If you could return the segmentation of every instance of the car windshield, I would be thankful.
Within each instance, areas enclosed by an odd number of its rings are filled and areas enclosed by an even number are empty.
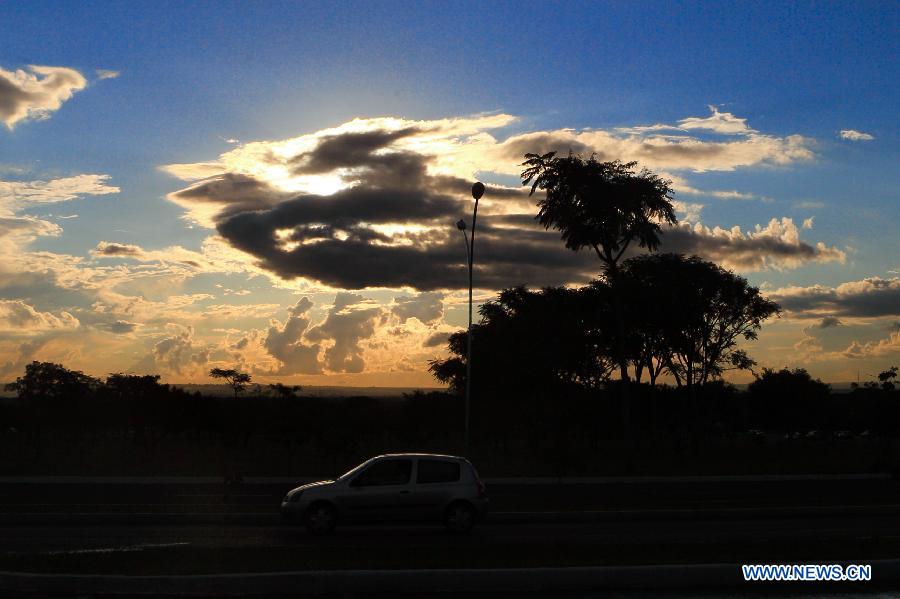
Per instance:
[[[350,470],[340,476],[339,476],[337,480],[342,480],[347,478],[358,472],[367,465],[372,462],[373,458],[362,463],[356,466]]]

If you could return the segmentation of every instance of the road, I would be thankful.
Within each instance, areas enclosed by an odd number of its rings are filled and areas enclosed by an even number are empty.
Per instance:
[[[740,508],[768,508],[806,506],[880,506],[900,504],[900,482],[886,478],[865,479],[685,481],[612,482],[585,484],[537,484],[495,483],[487,485],[493,511],[569,511]],[[270,482],[229,487],[215,483],[188,481],[145,484],[132,482],[112,483],[47,483],[0,482],[0,513],[45,512],[110,512],[275,513],[284,493],[295,485],[290,482]]]
[[[301,527],[282,524],[277,518],[278,503],[291,482],[272,482],[231,487],[208,482],[124,483],[0,483],[0,570],[17,572],[140,575],[181,575],[262,572],[352,570],[392,571],[410,569],[593,567],[610,568],[665,564],[805,563],[818,562],[870,563],[900,557],[900,484],[888,478],[855,480],[664,482],[581,484],[494,484],[489,487],[493,505],[492,518],[468,535],[451,535],[437,526],[341,527],[330,537],[310,537]],[[885,570],[878,566],[873,570],[880,589],[889,588],[900,569]],[[139,526],[128,521],[133,514],[145,515]],[[736,566],[728,570],[728,576],[737,576]]]

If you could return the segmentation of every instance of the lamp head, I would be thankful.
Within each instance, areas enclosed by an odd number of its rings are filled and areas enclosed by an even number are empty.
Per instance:
[[[475,200],[479,200],[483,195],[485,191],[485,187],[483,183],[477,181],[472,188],[472,195]]]
[[[462,219],[460,219],[456,224],[457,228],[461,231],[465,231],[467,228],[466,222]]]

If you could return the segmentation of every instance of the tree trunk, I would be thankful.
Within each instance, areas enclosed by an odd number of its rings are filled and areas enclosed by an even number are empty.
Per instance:
[[[621,386],[623,438],[625,445],[626,462],[625,467],[627,472],[631,472],[633,465],[633,440],[631,416],[630,383],[628,372],[628,361],[626,355],[626,331],[623,304],[620,289],[617,264],[608,261],[607,270],[610,280],[612,291],[617,333],[617,356],[620,374],[620,382]]]

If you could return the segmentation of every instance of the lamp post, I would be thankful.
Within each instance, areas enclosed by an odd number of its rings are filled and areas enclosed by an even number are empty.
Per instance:
[[[464,450],[468,454],[470,433],[471,376],[472,370],[472,335],[473,291],[473,273],[474,247],[478,202],[485,192],[485,186],[480,182],[476,182],[472,188],[472,195],[475,201],[473,212],[471,239],[466,232],[466,222],[462,219],[457,222],[457,228],[463,233],[467,251],[469,292],[468,313],[467,342],[466,375],[465,414],[464,429]]]

